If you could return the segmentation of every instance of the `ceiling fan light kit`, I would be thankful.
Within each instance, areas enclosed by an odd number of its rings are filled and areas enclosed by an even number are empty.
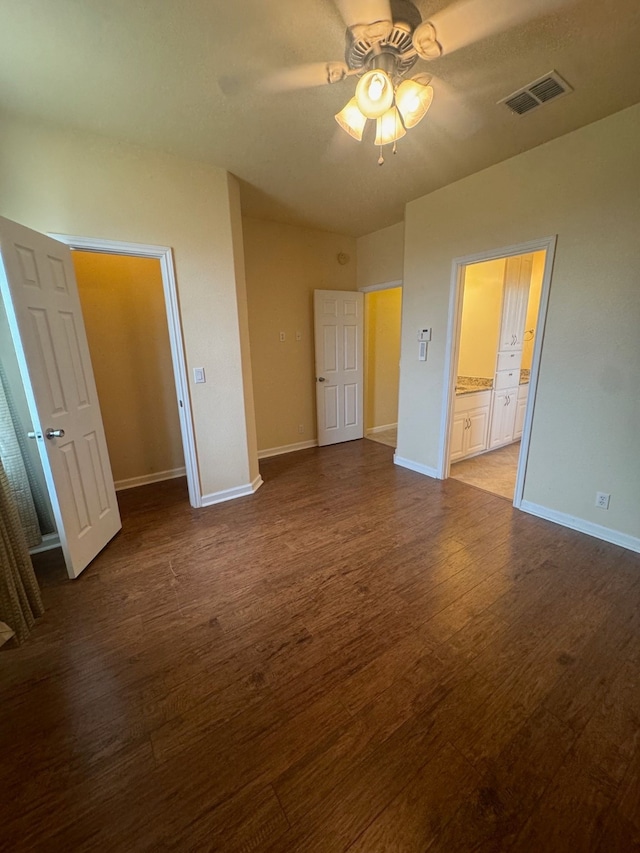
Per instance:
[[[360,112],[355,95],[345,106],[342,111],[335,115],[335,119],[342,128],[357,141],[361,141],[366,123],[368,119]]]
[[[429,110],[433,99],[433,86],[424,84],[415,79],[408,79],[400,83],[396,90],[395,97],[396,105],[406,129],[410,129],[416,126]]]
[[[364,117],[371,119],[378,119],[391,108],[394,98],[394,90],[391,78],[382,70],[374,69],[365,73],[358,82],[355,96],[358,108]]]
[[[399,139],[406,135],[406,130],[402,122],[397,108],[393,105],[384,115],[378,118],[376,124],[376,135],[374,145],[379,146],[394,143]]]
[[[413,79],[404,77],[418,59],[431,60],[443,54],[433,24],[422,20],[419,11],[411,0],[392,0],[390,6],[392,21],[372,21],[349,26],[346,34],[347,42],[345,59],[349,70],[345,76],[361,74],[354,96],[335,117],[339,125],[358,142],[362,140],[367,120],[376,120],[375,145],[381,148],[378,164],[383,164],[382,146],[393,143],[395,152],[395,143],[422,120],[430,108],[434,94],[428,75],[416,75]]]

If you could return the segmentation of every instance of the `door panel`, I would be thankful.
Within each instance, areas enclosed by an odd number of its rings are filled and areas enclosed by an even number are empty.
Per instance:
[[[0,289],[7,313],[61,542],[69,575],[75,578],[100,551],[121,527],[119,514],[70,252],[65,245],[0,217]],[[58,436],[46,438],[47,430],[61,431]]]
[[[363,437],[363,294],[354,292],[332,291],[314,291],[314,308],[318,442],[320,446]]]

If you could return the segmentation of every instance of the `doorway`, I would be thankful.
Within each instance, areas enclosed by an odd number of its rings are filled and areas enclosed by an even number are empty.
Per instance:
[[[448,407],[441,469],[443,478],[450,477],[509,499],[519,508],[522,499],[530,435],[555,241],[550,239],[455,261],[451,303],[454,307],[450,326]]]
[[[365,400],[365,438],[396,448],[397,444],[397,434],[402,304],[402,287],[394,284],[365,291],[365,325],[364,348],[365,374],[364,394]]]
[[[158,328],[165,322],[167,330],[173,381],[169,380],[168,395],[166,381],[163,393],[163,406],[166,418],[172,394],[174,413],[176,406],[180,433],[181,453],[169,426],[164,435],[164,451],[156,446],[156,454],[151,462],[147,459],[145,465],[157,468],[155,481],[171,476],[180,476],[182,466],[170,462],[170,468],[158,467],[158,460],[162,458],[183,460],[191,507],[201,507],[201,493],[196,463],[195,444],[191,408],[188,392],[187,376],[171,248],[165,247],[56,234],[50,236],[66,244],[72,251],[72,256],[79,252],[78,260],[73,259],[76,270],[81,262],[84,268],[90,266],[90,253],[113,259],[124,256],[132,264],[138,259],[154,261],[159,264],[162,286],[164,319],[157,314],[159,303],[156,303],[155,323]],[[147,471],[140,475],[119,477],[119,487],[124,488],[154,481],[153,471]],[[118,440],[117,424],[110,431],[112,436],[109,448]],[[93,301],[85,291],[86,299],[82,299],[83,313],[86,305]],[[107,339],[101,334],[99,344],[100,348],[107,345]],[[129,369],[135,373],[135,365],[131,364]],[[131,463],[131,459],[123,461],[125,465]],[[92,359],[96,361],[92,348]],[[114,478],[118,481],[117,471]]]
[[[116,491],[186,475],[174,383],[160,264],[158,259],[73,250],[72,257]]]

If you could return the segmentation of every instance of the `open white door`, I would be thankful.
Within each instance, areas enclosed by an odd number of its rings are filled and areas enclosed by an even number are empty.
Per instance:
[[[8,220],[0,218],[0,290],[8,316],[32,420],[69,576],[77,577],[121,527],[116,497],[70,251],[66,245]]]
[[[358,292],[314,290],[315,355],[318,445],[322,446],[356,439],[363,438],[363,317],[364,295]]]

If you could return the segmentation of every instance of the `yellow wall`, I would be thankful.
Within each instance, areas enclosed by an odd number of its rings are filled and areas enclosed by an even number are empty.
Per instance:
[[[356,290],[356,242],[354,238],[316,230],[244,217],[243,224],[251,355],[258,445],[262,451],[314,440],[316,436],[315,381],[313,325],[313,289]],[[348,263],[341,265],[336,258],[340,252],[349,255]],[[280,343],[279,334],[285,332],[285,341]],[[302,339],[295,340],[298,331]]]
[[[173,248],[193,417],[200,491],[209,500],[235,493],[252,483],[258,462],[251,458],[251,411],[244,386],[246,349],[241,344],[241,325],[245,323],[236,284],[237,239],[241,231],[238,205],[234,203],[235,181],[222,169],[93,135],[60,129],[4,114],[0,119],[0,214],[36,230],[164,246]],[[207,384],[193,384],[194,366],[206,367]]]
[[[390,425],[397,424],[402,294],[402,287],[372,292],[365,294],[366,313],[365,346],[365,428],[370,429]]]
[[[537,321],[544,273],[546,253],[542,251],[533,253],[533,261],[525,327],[525,334],[521,367],[527,369],[531,368],[535,338],[537,331]],[[530,334],[533,329],[533,335]]]
[[[117,486],[125,481],[183,468],[184,461],[160,265],[157,259],[74,251],[72,255],[113,474]]]
[[[447,399],[445,370],[450,303],[450,280],[453,259],[557,234],[557,242],[524,491],[528,506],[614,531],[617,541],[640,543],[640,456],[638,449],[640,341],[637,324],[640,317],[640,168],[640,104],[533,149],[409,203],[406,207],[402,355],[397,456],[426,472],[437,470],[441,440],[443,406]],[[426,321],[434,328],[427,363],[415,360],[415,325]],[[596,491],[612,494],[608,512],[595,508]]]
[[[496,358],[499,342],[504,281],[505,259],[497,259],[467,266],[465,273],[462,316],[457,374],[461,376],[481,377],[493,379],[496,367]]]
[[[404,223],[402,222],[364,236],[357,238],[357,278],[358,288],[372,285],[403,282]]]

